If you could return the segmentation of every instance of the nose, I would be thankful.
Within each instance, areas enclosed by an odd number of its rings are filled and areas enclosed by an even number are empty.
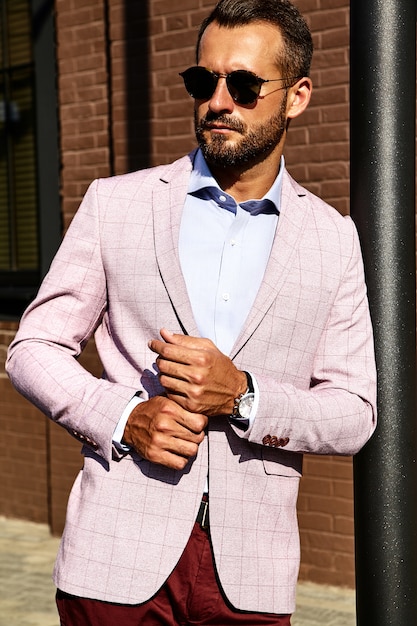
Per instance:
[[[234,102],[232,96],[231,96],[227,86],[226,79],[224,76],[220,76],[217,83],[216,88],[208,103],[209,109],[213,112],[217,113],[226,111],[231,112],[234,107]]]

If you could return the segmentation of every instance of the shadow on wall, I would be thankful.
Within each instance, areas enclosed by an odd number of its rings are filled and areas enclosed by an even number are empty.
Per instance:
[[[151,138],[150,133],[150,69],[148,44],[149,46],[149,13],[148,0],[125,0],[125,23],[127,106],[127,131],[128,135],[127,150],[127,162],[129,171],[145,168],[150,165]]]

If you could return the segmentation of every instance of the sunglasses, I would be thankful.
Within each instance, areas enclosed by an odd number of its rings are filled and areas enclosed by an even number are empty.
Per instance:
[[[222,73],[217,73],[201,66],[194,66],[189,68],[180,74],[184,81],[185,87],[190,96],[196,99],[206,100],[211,98],[216,89],[219,78],[225,78],[228,90],[233,100],[238,104],[244,105],[254,103],[259,96],[261,88],[264,83],[298,79],[299,77],[272,79],[263,79],[252,72],[245,70],[235,70],[228,74]]]

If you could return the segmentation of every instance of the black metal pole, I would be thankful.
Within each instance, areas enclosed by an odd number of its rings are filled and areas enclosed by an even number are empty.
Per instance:
[[[351,214],[357,225],[362,243],[371,309],[374,325],[378,374],[379,423],[375,435],[354,460],[356,548],[357,622],[358,626],[410,626],[417,623],[417,427],[416,404],[416,321],[415,188],[416,44],[416,0],[351,0]]]

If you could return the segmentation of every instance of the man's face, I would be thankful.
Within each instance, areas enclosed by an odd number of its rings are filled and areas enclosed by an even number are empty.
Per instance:
[[[287,120],[287,92],[282,88],[283,82],[263,83],[258,99],[252,104],[240,105],[235,102],[228,91],[225,78],[220,78],[215,91],[209,100],[195,100],[195,123],[196,137],[206,159],[210,165],[219,167],[248,166],[262,161],[270,155],[281,154]],[[215,22],[206,29],[201,41],[199,59],[199,65],[210,69],[217,73],[229,73],[235,70],[248,70],[265,79],[273,79],[282,78],[275,61],[279,47],[283,45],[280,34],[276,28],[266,23],[260,23],[234,28],[219,27]]]

